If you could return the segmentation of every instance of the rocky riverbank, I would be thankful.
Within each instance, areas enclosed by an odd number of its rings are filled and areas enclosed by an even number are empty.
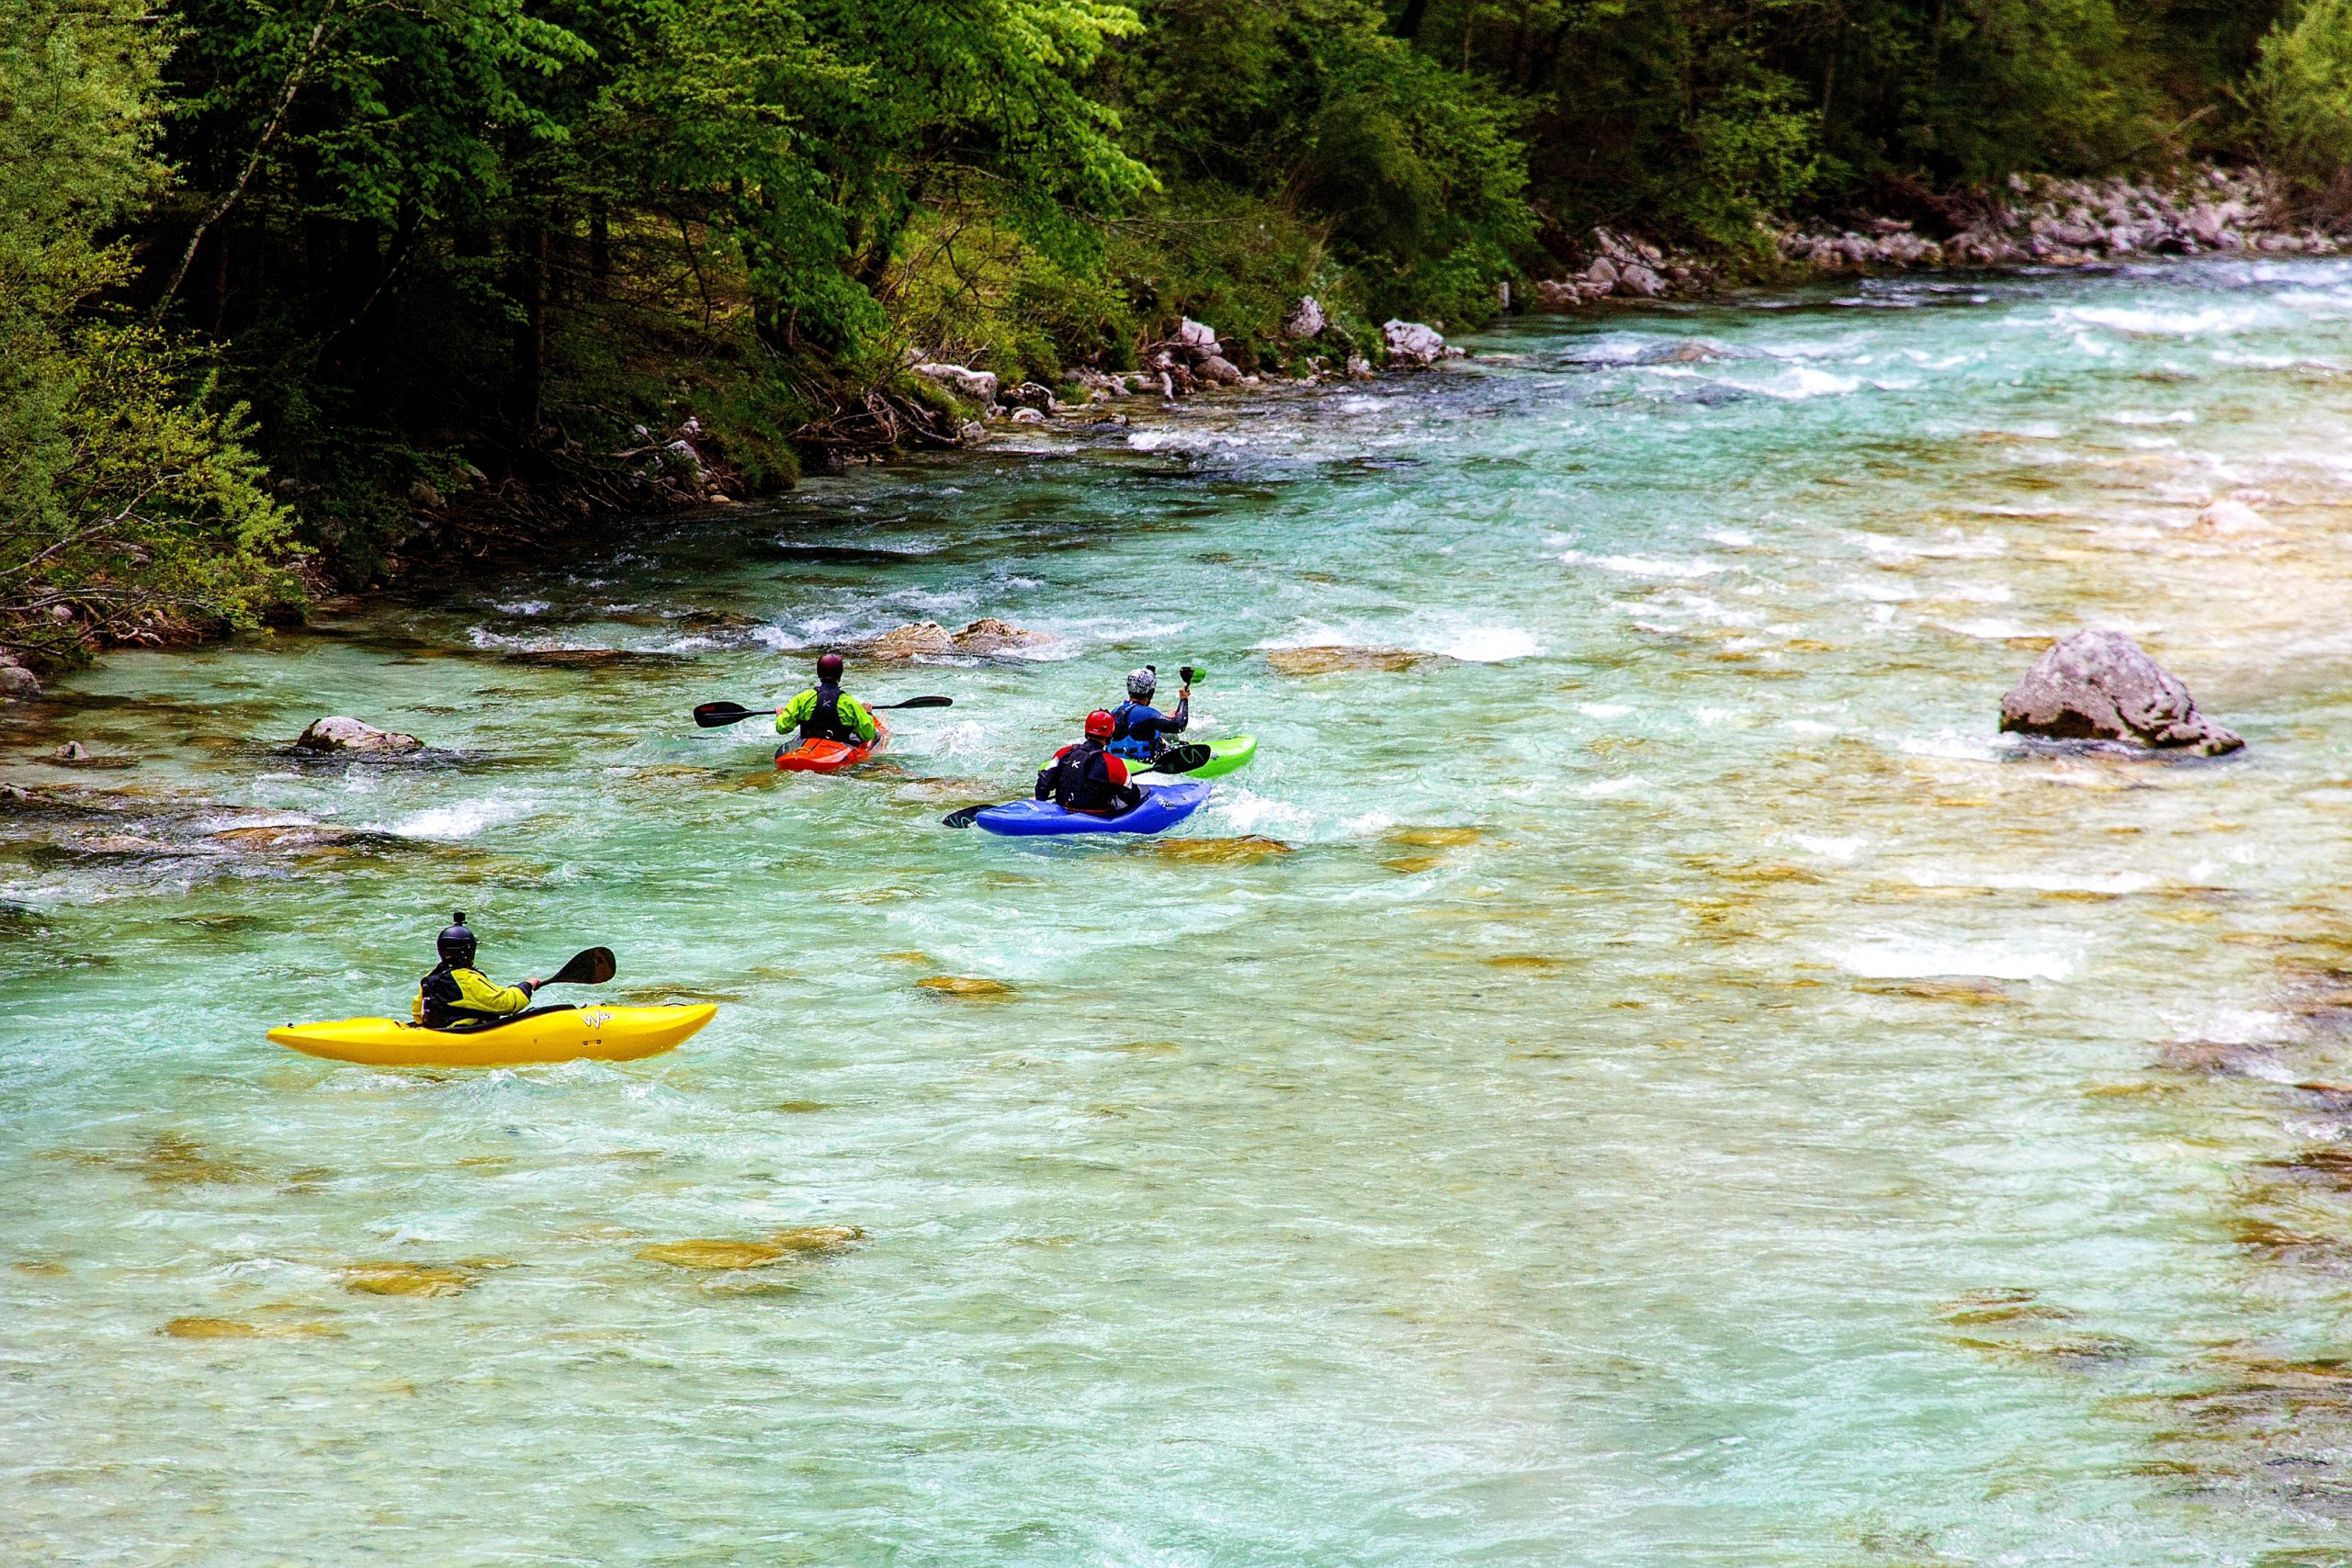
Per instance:
[[[2276,180],[2259,169],[2206,166],[2166,178],[2081,180],[2013,175],[2001,186],[1938,193],[1912,186],[1889,186],[1883,209],[1834,225],[1783,222],[1763,228],[1770,253],[1795,274],[1847,275],[1945,268],[2072,267],[2151,257],[2208,254],[2335,255],[2346,250],[2346,237],[2301,220]],[[1574,310],[1601,303],[1710,297],[1724,288],[1727,275],[1711,260],[1600,229],[1589,237],[1585,268],[1530,285],[1528,301],[1539,310]]]

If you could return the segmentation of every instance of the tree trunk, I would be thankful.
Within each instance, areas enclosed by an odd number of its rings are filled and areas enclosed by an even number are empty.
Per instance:
[[[539,426],[544,381],[547,291],[547,235],[545,224],[527,218],[514,224],[511,238],[510,293],[519,310],[513,338],[510,413],[514,423],[527,441]]]

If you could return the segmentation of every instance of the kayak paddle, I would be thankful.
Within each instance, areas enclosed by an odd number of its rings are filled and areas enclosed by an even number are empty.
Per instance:
[[[732,725],[751,717],[774,716],[777,710],[772,707],[764,709],[748,708],[733,703],[721,701],[704,704],[693,709],[693,716],[698,727],[707,728]],[[926,695],[894,703],[866,705],[870,712],[909,708],[934,708],[953,706],[953,698],[942,695]]]
[[[558,983],[596,985],[611,980],[616,973],[615,957],[610,949],[599,946],[581,951],[555,973],[540,983],[541,987]]]
[[[1204,743],[1192,743],[1172,748],[1150,766],[1133,770],[1134,774],[1153,772],[1172,775],[1189,772],[1206,764],[1212,758],[1211,747]],[[1001,803],[989,802],[960,808],[942,818],[942,825],[953,829],[963,829],[972,826],[979,813]]]

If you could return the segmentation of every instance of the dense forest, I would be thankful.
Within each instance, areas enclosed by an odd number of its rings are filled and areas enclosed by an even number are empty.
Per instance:
[[[1050,384],[1084,368],[1123,368],[1186,314],[1215,324],[1245,370],[1376,347],[1384,316],[1474,323],[1497,310],[1498,285],[1578,265],[1596,224],[1648,235],[1752,275],[1775,265],[1759,216],[1843,212],[2030,171],[2101,175],[2205,158],[2267,163],[2316,214],[2352,207],[2352,0],[17,0],[0,9],[0,648],[35,663],[72,661],[96,641],[258,622],[312,590],[571,517],[643,505],[662,464],[709,465],[737,494],[786,484],[811,457],[917,439],[959,412],[906,366],[928,355]],[[1280,321],[1308,293],[1331,321],[1320,339],[1286,348]]]

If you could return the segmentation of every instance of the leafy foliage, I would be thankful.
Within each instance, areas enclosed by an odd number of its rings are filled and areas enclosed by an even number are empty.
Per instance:
[[[2261,141],[2274,160],[2340,216],[2352,212],[2352,0],[2306,0],[2290,17],[2277,24],[2261,42],[2259,61],[2247,84]]]
[[[0,13],[0,647],[53,662],[75,661],[92,635],[133,636],[154,625],[197,615],[254,625],[261,607],[293,589],[279,563],[290,519],[268,496],[239,410],[212,411],[208,382],[188,386],[185,365],[155,331],[95,307],[98,297],[130,275],[129,250],[100,238],[107,224],[161,186],[163,171],[150,152],[158,105],[153,88],[163,47],[137,4],[21,0]]]

